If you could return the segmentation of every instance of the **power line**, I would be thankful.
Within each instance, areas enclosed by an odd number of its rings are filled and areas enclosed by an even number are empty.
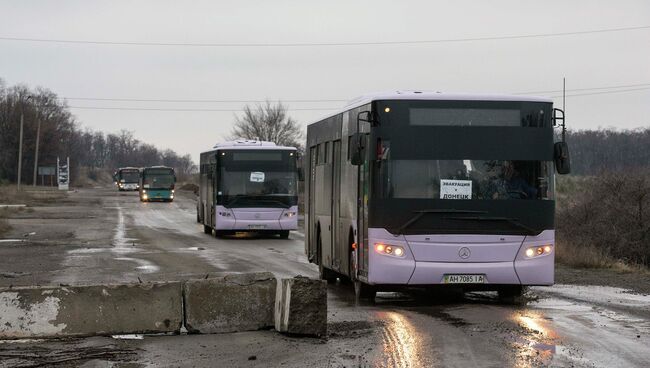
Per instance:
[[[66,100],[97,101],[137,102],[151,102],[174,103],[262,103],[268,101],[279,101],[289,103],[314,103],[337,102],[348,102],[349,99],[272,99],[258,100],[252,99],[248,100],[244,99],[239,100],[235,99],[176,99],[132,98],[96,97],[59,97],[59,99]],[[634,84],[610,86],[582,88],[568,89],[567,92],[578,91],[587,91],[626,88],[650,86],[650,83],[641,83],[639,84]],[[545,91],[516,92],[512,94],[519,95],[560,92],[563,90],[547,90]]]
[[[102,110],[117,110],[140,111],[166,111],[189,112],[238,112],[245,111],[242,109],[189,109],[179,108],[181,109],[173,108],[146,108],[124,107],[110,107],[88,106],[67,106],[68,108],[77,109]],[[340,108],[289,108],[288,111],[322,111],[337,110]]]
[[[571,91],[581,91],[598,90],[609,89],[626,88],[635,87],[650,86],[650,83],[643,83],[639,84],[622,85],[602,87],[578,88],[570,89],[565,90],[568,92]],[[529,94],[534,94],[549,93],[562,92],[561,88],[560,90],[533,91],[525,92],[517,92],[512,94],[520,94],[524,95]]]
[[[198,109],[176,108],[148,108],[126,107],[110,107],[88,106],[66,106],[69,108],[76,109],[99,110],[115,110],[138,111],[161,111],[184,112],[240,112],[244,110],[240,109]],[[646,87],[623,89],[612,91],[605,91],[588,93],[574,94],[569,94],[565,97],[573,97],[595,95],[611,94],[644,90],[650,90],[650,86]],[[329,111],[338,110],[341,108],[289,108],[288,111]],[[553,98],[558,98],[563,96],[561,95],[558,95],[549,97]]]
[[[590,93],[574,94],[567,94],[566,97],[587,96],[593,95],[612,94],[619,93],[636,91],[645,90],[650,90],[650,86],[648,86],[648,87],[626,89],[624,89],[612,91],[594,92]],[[562,97],[562,95],[559,95],[555,96],[551,96],[551,98],[557,98]]]
[[[85,97],[59,97],[59,99],[74,100],[110,101],[149,102],[158,102],[181,103],[262,103],[268,101],[275,101],[273,100],[237,100],[225,99],[221,100],[215,99],[159,99],[137,98],[107,98]],[[290,103],[304,103],[327,102],[346,102],[349,100],[329,99],[277,99],[278,101]]]
[[[650,29],[650,25],[639,26],[566,32],[529,34],[523,35],[513,35],[478,37],[444,39],[422,40],[384,41],[348,42],[311,42],[279,43],[194,43],[172,42],[145,42],[123,41],[105,41],[58,39],[28,38],[2,36],[0,40],[11,41],[53,43],[78,44],[110,45],[127,46],[169,46],[192,47],[310,47],[333,46],[369,46],[392,45],[409,45],[466,42],[488,41],[516,39],[539,38],[569,36],[591,34],[628,31]]]

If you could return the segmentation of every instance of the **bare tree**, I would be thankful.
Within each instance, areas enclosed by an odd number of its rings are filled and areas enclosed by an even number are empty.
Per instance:
[[[230,135],[229,139],[235,139],[239,138],[250,139],[255,139],[273,142],[279,145],[297,147],[301,150],[303,133],[297,122],[287,115],[287,107],[280,102],[275,105],[268,101],[264,104],[259,104],[253,107],[246,105],[243,111],[243,117],[235,116],[235,123]]]

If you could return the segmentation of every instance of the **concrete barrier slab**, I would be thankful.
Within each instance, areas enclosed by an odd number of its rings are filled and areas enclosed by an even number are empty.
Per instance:
[[[182,288],[179,282],[102,286],[38,287],[0,289],[0,338],[7,339],[21,338],[108,335],[130,333],[150,333],[179,332],[182,324]]]
[[[275,329],[280,332],[291,334],[324,337],[327,333],[327,284],[325,280],[317,280],[299,276],[291,279],[283,279],[279,281],[276,294],[275,315]]]
[[[189,333],[220,333],[242,331],[249,331],[274,327],[274,303],[276,286],[277,282],[272,273],[266,273],[237,274],[219,278],[200,280],[189,280],[184,284],[185,324]]]

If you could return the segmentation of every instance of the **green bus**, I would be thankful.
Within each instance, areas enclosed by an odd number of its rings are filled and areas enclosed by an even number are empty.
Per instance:
[[[157,201],[166,201],[171,202],[174,198],[176,176],[173,168],[162,166],[143,167],[140,177],[140,199],[142,202]]]

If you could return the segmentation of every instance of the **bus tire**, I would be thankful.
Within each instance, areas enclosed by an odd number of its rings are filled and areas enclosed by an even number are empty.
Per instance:
[[[288,239],[289,237],[290,231],[288,230],[283,230],[278,233],[281,239]]]
[[[319,275],[319,279],[328,281],[326,283],[333,283],[337,281],[337,276],[335,272],[323,266],[322,253],[321,251],[322,247],[322,242],[320,232],[320,227],[317,233],[317,247],[318,255]]]
[[[373,303],[375,302],[376,295],[377,289],[372,285],[366,284],[359,280],[354,280],[355,299],[358,301],[361,299],[366,299]]]
[[[508,304],[519,304],[523,302],[525,288],[521,285],[505,285],[507,286],[502,286],[498,288],[498,298],[500,302]]]
[[[210,226],[204,225],[203,228],[205,234],[210,234],[211,236],[212,232],[212,228]]]

